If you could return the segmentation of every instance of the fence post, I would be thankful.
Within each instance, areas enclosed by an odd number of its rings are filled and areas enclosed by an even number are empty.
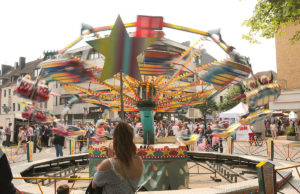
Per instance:
[[[70,155],[74,155],[75,149],[75,142],[74,138],[70,138],[69,141],[69,151]]]
[[[28,141],[27,144],[27,158],[28,162],[32,162],[33,160],[33,142],[32,141]]]
[[[273,161],[274,157],[274,140],[271,138],[270,137],[267,141],[267,147],[268,159],[272,161]]]
[[[233,154],[234,148],[234,146],[233,139],[230,135],[227,139],[228,150],[228,154]]]
[[[257,169],[258,178],[259,186],[259,193],[262,194],[273,194],[277,193],[276,184],[276,172],[273,164],[272,163],[265,161],[263,161],[256,165]]]

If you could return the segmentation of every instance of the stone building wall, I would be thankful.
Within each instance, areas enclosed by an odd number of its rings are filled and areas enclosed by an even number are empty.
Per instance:
[[[300,30],[300,26],[299,24],[295,26],[293,25],[287,25],[285,29],[286,33],[285,35],[276,35],[275,39],[276,47],[276,57],[277,65],[278,81],[281,86],[281,88],[290,89],[299,89],[300,87],[300,41],[299,41],[292,45],[290,41],[289,40],[296,31],[296,29]]]

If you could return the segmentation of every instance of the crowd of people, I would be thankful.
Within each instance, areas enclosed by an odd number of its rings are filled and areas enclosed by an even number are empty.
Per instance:
[[[285,131],[287,127],[291,127],[295,130],[296,134],[298,132],[299,134],[300,130],[300,119],[290,119],[282,117],[276,117],[278,118],[269,119],[264,121],[266,132],[272,136],[272,138],[276,139],[278,135],[284,135]]]
[[[88,187],[89,193],[93,190],[99,190],[103,193],[109,193],[117,191],[123,191],[123,193],[133,193],[137,188],[138,182],[143,172],[143,163],[141,158],[136,155],[136,147],[133,141],[134,137],[143,137],[142,125],[139,123],[134,123],[118,122],[112,123],[100,121],[95,124],[91,123],[76,123],[76,127],[77,127],[85,131],[82,135],[77,137],[77,140],[84,140],[94,136],[111,136],[113,141],[113,148],[108,148],[107,151],[111,157],[101,162],[101,164],[97,166],[97,170],[91,183],[90,187]],[[169,121],[165,122],[161,121],[154,123],[155,138],[172,136],[183,137],[181,138],[188,137],[193,134],[199,134],[198,144],[205,142],[212,145],[213,137],[213,129],[220,128],[226,129],[226,126],[222,126],[218,121],[213,122],[209,119],[207,123],[201,122],[183,122],[179,120],[175,122]],[[28,125],[19,127],[18,138],[18,144],[20,145],[29,141],[33,141],[36,149],[42,150],[42,147],[46,147],[54,145],[57,152],[57,156],[63,156],[62,149],[65,145],[65,138],[58,134],[53,134],[52,129],[56,125],[40,125],[36,124],[32,126]],[[7,147],[10,145],[10,137],[7,133],[12,131],[11,122],[6,128],[0,127],[0,144],[4,139],[6,135],[5,143]],[[271,134],[275,136],[278,134],[271,131],[276,130],[284,125],[281,121],[276,119],[269,123],[265,121],[266,127],[270,128]],[[57,189],[57,193],[69,193],[69,189],[67,185],[62,185]],[[249,135],[249,139],[253,138],[253,126],[248,129]],[[83,141],[78,141],[80,151],[84,145],[88,145]],[[289,122],[288,124],[295,127],[299,126],[299,122]]]
[[[43,147],[47,148],[51,147],[55,147],[56,151],[56,157],[63,156],[63,148],[66,147],[66,138],[59,134],[55,134],[52,129],[56,127],[56,123],[52,123],[54,125],[38,124],[19,126],[16,132],[17,138],[17,142],[13,143],[18,145],[15,151],[17,155],[21,149],[22,151],[22,145],[26,144],[28,141],[32,141],[34,146],[33,152],[36,153],[37,150],[42,151]],[[94,136],[101,136],[106,135],[111,136],[117,123],[110,123],[102,121],[98,121],[95,126],[92,122],[86,123],[77,122],[75,125],[78,129],[79,128],[85,132],[82,135],[75,138],[77,142],[80,153],[83,147],[87,145],[86,140]],[[14,129],[13,131],[12,123],[9,123],[6,127],[0,126],[0,146],[6,146],[8,147],[13,145],[11,141],[11,134],[14,134]]]
[[[172,136],[183,137],[188,137],[193,134],[199,134],[198,144],[203,144],[213,146],[214,142],[214,138],[212,135],[212,129],[224,129],[227,127],[220,124],[218,120],[214,122],[209,119],[205,125],[203,121],[197,122],[184,122],[177,120],[176,122],[172,121],[154,121],[154,133],[156,138]],[[54,134],[52,129],[56,126],[54,122],[53,125],[39,124],[20,126],[17,133],[18,139],[17,145],[19,145],[15,152],[17,155],[22,145],[29,141],[34,141],[34,147],[33,151],[35,154],[37,150],[42,151],[43,147],[56,147],[56,157],[63,156],[63,148],[66,147],[66,140],[64,136],[58,134]],[[81,154],[83,146],[88,146],[86,141],[92,137],[107,136],[112,137],[113,132],[118,124],[118,122],[107,122],[100,120],[94,124],[93,122],[84,123],[78,122],[74,125],[85,132],[81,136],[75,137],[77,141],[77,145]],[[280,118],[274,118],[276,119],[265,120],[266,131],[275,139],[276,139],[278,135],[282,135],[286,127],[292,126],[298,131],[300,124],[299,120],[291,120]],[[12,123],[10,123],[4,127],[0,126],[0,145],[9,146],[11,145],[10,138],[14,131],[13,130]],[[130,122],[128,123],[133,129],[134,137],[142,137],[143,133],[142,124],[139,122]],[[254,142],[254,129],[250,127],[248,130],[249,138],[249,142]]]

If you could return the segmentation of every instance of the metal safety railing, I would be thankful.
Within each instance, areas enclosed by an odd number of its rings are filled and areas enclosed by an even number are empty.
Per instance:
[[[90,181],[93,179],[91,178],[73,178],[57,177],[15,177],[12,179],[16,179],[31,180],[35,180],[41,193],[42,194],[44,194],[44,192],[42,188],[39,180],[54,180],[54,194],[56,194],[57,186],[57,181],[64,180],[73,181],[73,183],[71,187],[70,186],[69,194],[72,191],[77,180],[78,181]]]
[[[21,157],[25,156],[24,160],[26,160],[27,148],[27,144],[21,144],[21,145],[5,147],[5,146],[2,147],[6,155],[9,162],[18,162],[18,159],[23,158]]]
[[[284,167],[274,169],[276,170],[276,174],[277,174],[287,183],[294,189],[299,193],[300,193],[300,190],[294,185],[286,178],[280,173],[279,172],[279,171],[284,170],[295,168],[297,172],[299,178],[300,178],[300,174],[298,168],[299,166],[300,168],[300,164],[296,165],[295,165]]]
[[[280,160],[287,160],[293,162],[300,162],[300,144],[283,143],[275,141],[271,139],[261,141],[249,142],[249,140],[234,140],[230,143],[228,139],[223,140],[222,146],[214,147],[214,144],[209,146],[205,144],[201,143],[195,143],[188,146],[190,151],[216,152],[231,154],[240,154],[256,156],[266,158],[271,160],[275,159]]]
[[[275,144],[274,142],[274,146],[275,158],[277,159],[281,159],[293,161],[300,161],[300,144],[294,144],[282,143],[276,142]]]
[[[267,140],[262,141],[258,141],[252,142],[251,143],[247,140],[240,140],[238,141],[234,141],[234,151],[233,153],[249,155],[258,156],[267,156]]]
[[[298,168],[299,166],[300,168],[300,164],[297,165],[288,166],[286,167],[276,168],[277,171],[284,170],[288,169],[295,168],[300,179],[300,174]]]

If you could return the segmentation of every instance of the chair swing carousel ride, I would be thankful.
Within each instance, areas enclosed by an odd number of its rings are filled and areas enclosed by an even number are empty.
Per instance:
[[[174,112],[183,107],[191,107],[195,105],[205,103],[230,85],[238,84],[248,77],[253,72],[248,58],[239,54],[234,47],[230,46],[224,42],[218,30],[207,32],[164,22],[162,17],[144,16],[137,16],[137,21],[124,24],[119,16],[114,25],[101,27],[94,27],[84,24],[81,30],[81,36],[59,52],[45,52],[45,57],[55,55],[57,59],[50,59],[43,62],[41,66],[48,80],[61,82],[66,91],[75,95],[75,101],[90,103],[106,108],[131,112],[140,111],[143,130],[143,144],[155,144],[153,112]],[[105,57],[103,68],[69,54],[68,50],[84,38],[89,38],[87,44]],[[275,99],[280,91],[278,85],[272,83],[253,89],[246,96],[250,106],[255,108]],[[193,65],[195,58],[201,53],[202,49],[199,44],[204,41],[213,42],[229,55],[225,60],[213,61],[204,65]],[[144,160],[153,159],[186,158],[186,147],[170,148],[156,149],[150,146],[146,149],[138,149],[138,153]],[[178,30],[200,36],[194,45],[178,48],[167,46],[163,30],[165,28]],[[105,151],[101,149],[90,151],[90,158],[105,158]],[[245,117],[244,123],[254,123],[261,116],[252,116],[255,111]],[[163,189],[163,185],[151,185],[151,179],[148,190]],[[136,32],[128,34],[126,28],[135,27]],[[110,31],[109,35],[102,38],[99,32]],[[171,188],[178,189],[179,184],[173,185],[170,181]],[[233,132],[225,132],[222,136],[228,136]],[[155,171],[152,166],[146,174]],[[183,180],[180,185],[187,186]],[[179,173],[172,173],[176,178]],[[192,77],[192,81],[185,81]],[[72,107],[71,101],[68,108]],[[23,95],[20,89],[19,93]]]
[[[120,110],[121,106],[124,105],[124,111],[129,112],[140,111],[143,127],[145,144],[154,144],[153,112],[177,112],[178,108],[189,107],[206,102],[221,91],[233,84],[237,84],[248,76],[252,71],[248,58],[241,55],[231,46],[227,45],[222,39],[219,31],[213,31],[207,32],[164,22],[162,17],[138,16],[136,22],[124,24],[119,16],[114,25],[94,28],[83,24],[80,37],[63,49],[57,52],[46,52],[45,55],[58,55],[58,59],[47,60],[42,63],[43,70],[50,80],[61,82],[66,91],[76,95],[77,100],[98,105],[105,108]],[[90,46],[105,57],[104,67],[102,68],[89,62],[68,54],[67,50],[86,37],[95,38],[86,42]],[[196,49],[202,41],[212,41],[228,54],[229,58],[218,61],[212,61],[208,64],[197,66],[193,64],[195,59],[201,52],[202,48]],[[180,48],[169,47],[165,42],[163,28],[175,29],[201,36],[193,45]],[[97,33],[111,30],[109,36],[103,38]],[[136,27],[135,33],[128,34],[126,29],[130,27]],[[192,77],[192,82],[185,81]],[[83,83],[89,83],[87,88]]]

